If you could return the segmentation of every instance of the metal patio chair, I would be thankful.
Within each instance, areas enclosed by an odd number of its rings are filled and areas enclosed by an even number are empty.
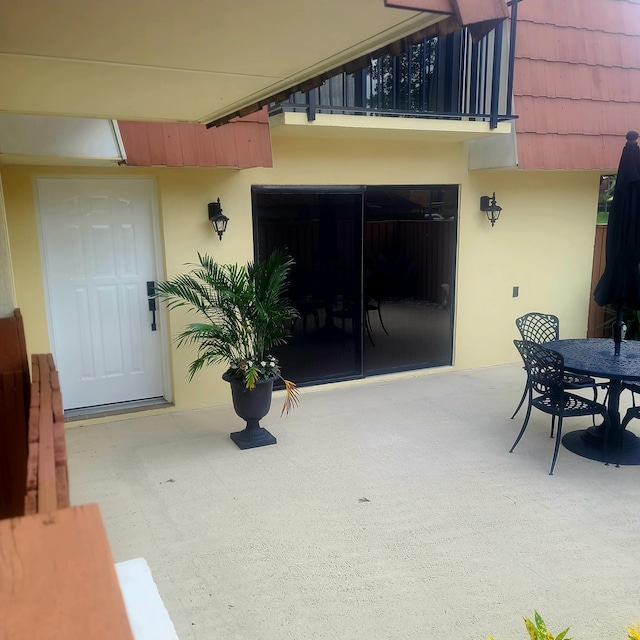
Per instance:
[[[375,346],[372,336],[373,329],[370,317],[370,312],[376,311],[378,316],[379,322],[386,335],[390,335],[384,324],[381,310],[382,302],[385,297],[382,293],[388,288],[385,286],[387,263],[383,256],[378,256],[373,261],[373,267],[365,269],[365,287],[364,298],[365,302],[364,307],[365,314],[364,321],[368,338],[372,346]]]
[[[621,423],[621,431],[618,445],[618,449],[616,461],[616,467],[619,467],[623,448],[622,446],[624,438],[624,433],[626,429],[629,422],[633,419],[640,418],[640,406],[636,406],[634,403],[634,406],[630,407],[627,411],[624,418]]]
[[[633,407],[636,407],[636,394],[640,394],[640,382],[634,381],[622,380],[622,389],[630,391],[632,395],[632,399]]]
[[[515,322],[523,340],[539,344],[559,339],[559,319],[555,315],[536,312],[531,312],[516,319]],[[598,386],[606,388],[606,384],[597,382],[593,377],[568,372],[564,372],[566,389],[582,389],[589,388],[593,389],[594,399],[597,403]],[[528,376],[522,396],[510,419],[514,418],[522,406],[527,396],[531,390]],[[552,421],[552,437],[554,426]]]
[[[552,416],[552,438],[553,436],[553,422],[557,416],[557,432],[552,462],[549,475],[553,475],[562,434],[563,418],[601,414],[604,420],[605,437],[604,444],[605,460],[608,460],[607,451],[607,444],[609,432],[609,419],[607,409],[604,404],[567,392],[563,357],[558,353],[533,342],[518,340],[513,341],[523,360],[529,385],[529,400],[523,425],[509,452],[513,452],[524,433],[529,421],[532,407]]]
[[[383,322],[381,311],[381,302],[379,298],[369,298],[365,306],[365,322],[367,334],[372,346],[375,346],[371,333],[372,333],[372,327],[369,315],[370,311],[377,311],[380,324],[387,336],[390,335]]]

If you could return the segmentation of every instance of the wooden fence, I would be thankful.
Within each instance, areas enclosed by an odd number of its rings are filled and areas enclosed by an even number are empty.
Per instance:
[[[28,448],[27,426],[30,400],[30,387],[28,363],[21,312],[16,308],[13,316],[0,319],[0,519],[16,515],[22,515],[24,506],[26,467]]]
[[[17,308],[12,317],[0,319],[0,449],[0,519],[52,511],[70,506],[62,397],[56,368],[51,354],[32,355],[31,380],[30,379],[22,317]]]
[[[13,317],[0,319],[0,552],[0,638],[27,640],[43,638],[50,640],[133,640],[108,541],[98,506],[94,504],[70,507],[63,406],[57,371],[51,354],[33,355],[30,383],[25,337],[20,312],[16,308]]]
[[[604,328],[604,324],[607,316],[604,308],[597,305],[593,298],[593,292],[604,270],[606,261],[606,247],[607,225],[597,225],[596,230],[592,271],[588,320],[587,337],[591,338],[598,337],[611,337],[611,331]]]
[[[70,507],[67,461],[64,427],[64,415],[58,375],[51,354],[32,355],[32,377],[28,432],[29,449],[27,465],[25,504],[25,515],[48,512]]]

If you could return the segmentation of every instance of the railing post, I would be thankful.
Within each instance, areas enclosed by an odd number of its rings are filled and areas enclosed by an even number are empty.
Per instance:
[[[481,112],[479,105],[479,73],[478,69],[479,63],[479,43],[473,41],[467,31],[466,37],[470,44],[471,50],[471,55],[469,81],[470,85],[469,96],[469,111],[477,113]],[[471,118],[471,120],[475,120],[475,118]]]
[[[503,23],[499,23],[494,32],[494,43],[491,92],[490,125],[490,129],[497,129],[498,121],[499,91],[503,33]]]
[[[354,102],[353,106],[363,108],[366,106],[364,96],[366,95],[365,80],[365,70],[361,69],[353,74],[354,80]]]
[[[307,117],[308,121],[315,121],[316,117],[317,103],[316,93],[316,89],[312,89],[307,92]]]

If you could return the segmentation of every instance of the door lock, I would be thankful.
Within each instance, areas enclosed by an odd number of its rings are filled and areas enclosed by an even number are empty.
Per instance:
[[[155,293],[155,281],[147,281],[146,286],[147,284],[148,308],[151,313],[152,311],[152,316],[151,331],[157,331],[156,317],[156,313],[157,307]]]

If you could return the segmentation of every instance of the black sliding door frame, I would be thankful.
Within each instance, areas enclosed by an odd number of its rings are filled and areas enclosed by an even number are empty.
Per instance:
[[[393,372],[407,371],[453,364],[454,344],[454,317],[459,223],[458,219],[460,188],[457,184],[432,184],[404,185],[310,185],[252,185],[252,221],[255,259],[263,259],[273,243],[265,239],[265,226],[260,231],[260,215],[268,205],[261,195],[294,196],[293,202],[308,194],[312,205],[322,211],[321,196],[355,196],[360,198],[359,203],[337,203],[336,208],[340,212],[340,204],[352,207],[353,215],[360,218],[353,221],[353,243],[349,240],[350,226],[344,227],[342,250],[351,245],[354,251],[353,264],[345,266],[345,274],[353,273],[353,299],[351,312],[342,307],[342,328],[347,317],[350,334],[347,343],[352,345],[354,362],[352,367],[337,359],[336,373],[327,373],[328,367],[320,368],[317,377],[299,381],[301,386],[353,379]],[[411,277],[424,279],[410,282],[398,265],[386,263],[396,298],[385,302],[379,319],[380,307],[370,306],[367,280],[373,282],[368,264],[373,257],[368,251],[383,251],[393,245],[396,250],[409,251],[404,258],[415,263],[415,270]],[[410,324],[399,324],[390,332],[381,324],[383,316],[387,325],[395,319],[397,323],[406,318]],[[319,359],[332,360],[328,347],[325,353],[320,351]],[[373,235],[374,243],[367,233],[382,233],[386,229],[386,237]],[[326,324],[334,324],[327,311],[326,318],[321,315]],[[313,339],[311,330],[307,333],[305,327],[303,339]],[[311,346],[309,354],[318,354],[317,346]],[[309,343],[297,342],[296,350]],[[321,247],[323,242],[316,237],[315,244]],[[389,357],[384,356],[384,342]],[[400,211],[407,202],[410,208]],[[349,278],[336,288],[344,287]],[[307,322],[314,322],[311,314]]]

